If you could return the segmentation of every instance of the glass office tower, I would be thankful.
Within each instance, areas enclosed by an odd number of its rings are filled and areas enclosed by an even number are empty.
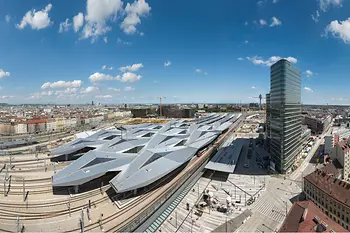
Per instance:
[[[271,78],[270,89],[268,125],[269,131],[271,160],[276,170],[281,173],[285,173],[294,163],[297,156],[301,151],[301,74],[299,70],[292,66],[290,62],[284,59],[282,59],[271,66],[270,72]]]

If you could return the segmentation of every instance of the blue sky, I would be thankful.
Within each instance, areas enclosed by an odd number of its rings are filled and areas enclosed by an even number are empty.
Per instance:
[[[102,103],[157,103],[156,96],[165,96],[167,103],[197,102],[208,103],[258,102],[250,97],[268,93],[269,87],[269,66],[279,58],[288,58],[302,73],[302,102],[306,104],[350,104],[349,80],[350,48],[350,2],[343,0],[222,0],[217,2],[202,0],[187,1],[183,0],[141,1],[102,0],[66,1],[34,0],[2,0],[0,11],[0,52],[0,102],[15,103],[89,103],[93,100]]]

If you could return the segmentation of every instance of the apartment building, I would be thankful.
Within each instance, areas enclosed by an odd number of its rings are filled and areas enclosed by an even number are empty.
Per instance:
[[[294,232],[303,232],[307,233],[312,232],[348,232],[345,228],[336,223],[333,219],[330,218],[317,207],[312,201],[308,200],[309,201],[301,201],[293,203],[293,204],[288,213],[279,231],[280,232],[287,232],[285,233]]]
[[[320,208],[327,216],[340,225],[348,230],[350,229],[350,184],[337,178],[340,176],[340,169],[336,167],[331,163],[322,169],[318,169],[312,173],[304,177],[303,184],[303,190],[306,196],[306,199],[314,202],[318,208]]]
[[[328,130],[330,126],[332,121],[332,117],[331,115],[321,114],[313,115],[309,114],[307,115],[303,115],[304,119],[302,119],[303,123],[307,125],[311,130],[313,134],[321,134],[327,130]]]
[[[339,162],[343,168],[342,177],[342,179],[349,181],[350,181],[350,138],[347,139],[337,143],[332,150],[330,156],[331,160],[335,160],[339,161]]]

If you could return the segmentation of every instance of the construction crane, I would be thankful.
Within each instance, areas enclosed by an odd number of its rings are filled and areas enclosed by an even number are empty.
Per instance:
[[[259,106],[261,110],[262,108],[262,102],[261,104],[262,99],[266,99],[267,98],[263,97],[260,93],[258,97],[251,97],[254,98],[258,98],[259,100]]]
[[[163,96],[157,96],[156,99],[157,97],[160,101],[160,109],[159,114],[160,112],[159,116],[162,117],[162,99],[163,99],[167,98]]]

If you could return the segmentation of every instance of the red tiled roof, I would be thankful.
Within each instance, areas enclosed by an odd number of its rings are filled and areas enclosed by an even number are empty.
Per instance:
[[[340,180],[336,178],[332,175],[327,174],[325,171],[317,169],[317,170],[304,177],[304,179],[308,181],[316,187],[318,188],[339,202],[342,203],[350,208],[350,184],[344,181]]]
[[[32,124],[45,123],[49,120],[46,119],[32,119],[28,120],[24,123],[28,124]]]
[[[295,202],[291,208],[286,218],[279,231],[280,232],[330,232],[330,230],[337,232],[348,232],[347,230],[335,222],[331,219],[316,206],[313,202],[309,200],[310,201],[305,201]],[[317,228],[322,222],[327,224],[327,229],[323,228],[320,226]],[[314,220],[317,215],[318,220]]]

